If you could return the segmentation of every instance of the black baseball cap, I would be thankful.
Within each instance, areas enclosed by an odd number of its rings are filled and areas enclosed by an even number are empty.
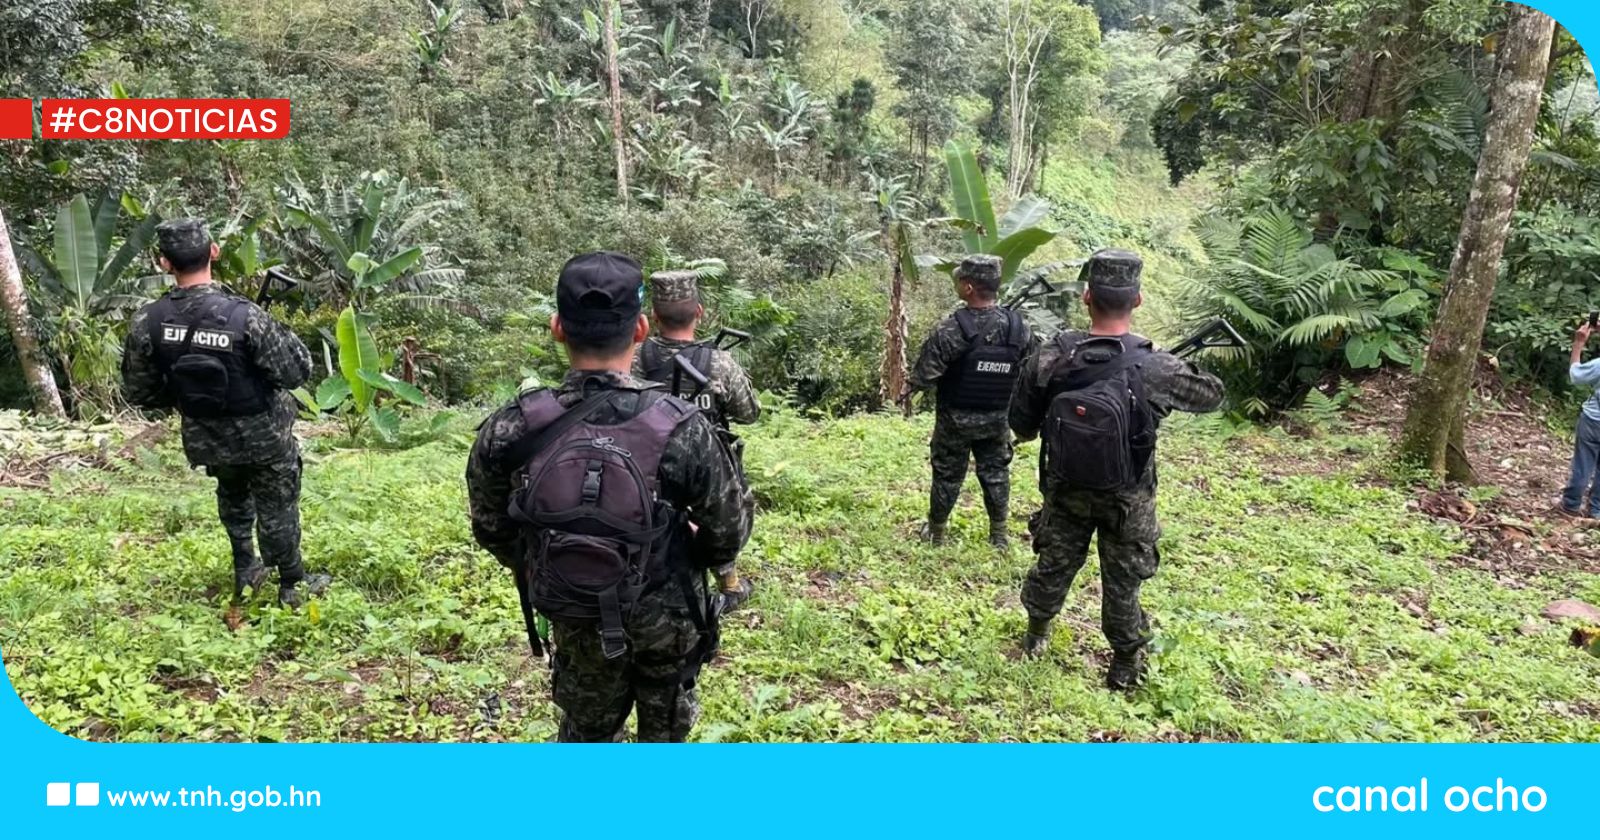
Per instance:
[[[599,326],[634,322],[641,313],[644,282],[641,265],[629,256],[614,252],[603,251],[576,255],[564,265],[559,275],[556,290],[557,311],[563,323]]]

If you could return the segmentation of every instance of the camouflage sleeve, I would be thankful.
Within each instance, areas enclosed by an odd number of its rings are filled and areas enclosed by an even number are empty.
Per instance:
[[[698,565],[710,568],[733,564],[750,535],[753,512],[747,507],[743,484],[730,455],[705,417],[698,414],[680,425],[668,440],[659,468],[662,497],[688,513],[689,519],[697,527],[694,550]]]
[[[510,407],[492,414],[482,425],[468,459],[465,477],[468,494],[470,522],[475,541],[506,567],[514,567],[518,560],[515,547],[521,530],[508,514],[514,468],[504,463],[504,453],[507,445],[521,433],[521,415]]]
[[[913,390],[924,390],[934,387],[944,375],[950,363],[960,358],[968,349],[966,338],[952,316],[939,323],[922,346],[917,360],[910,371],[910,384]]]
[[[1220,407],[1225,396],[1223,384],[1216,376],[1198,369],[1193,364],[1165,352],[1156,352],[1144,370],[1147,399],[1159,415],[1164,417],[1175,410],[1198,413],[1213,411]]]
[[[297,335],[258,307],[253,307],[249,317],[248,327],[251,339],[252,361],[270,385],[277,390],[290,390],[305,385],[310,376],[312,363],[309,351]]]
[[[1041,353],[1035,351],[1029,353],[1022,363],[1014,388],[1010,404],[1008,419],[1011,430],[1022,443],[1038,437],[1047,407],[1043,402],[1044,391],[1039,382],[1039,369],[1043,361]]]
[[[732,423],[747,424],[755,423],[760,417],[760,405],[748,375],[732,356],[724,351],[719,351],[716,361],[720,369],[719,376],[725,387],[725,392],[720,395],[722,403],[719,407],[723,417]]]
[[[169,407],[172,403],[165,386],[164,378],[155,364],[148,326],[148,310],[140,310],[131,321],[125,341],[121,364],[124,397],[133,405],[149,408]]]

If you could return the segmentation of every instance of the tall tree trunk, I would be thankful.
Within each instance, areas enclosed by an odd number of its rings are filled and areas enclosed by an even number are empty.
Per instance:
[[[619,13],[619,0],[610,0],[604,6],[604,32],[613,134],[617,173],[617,191],[619,200],[625,208],[628,203],[628,168],[623,131],[623,107],[618,66],[618,51],[616,29],[616,17]]]
[[[1437,475],[1468,482],[1474,478],[1463,444],[1468,400],[1485,324],[1521,180],[1527,164],[1540,107],[1554,26],[1553,19],[1527,6],[1511,4],[1507,30],[1501,42],[1488,125],[1450,273],[1429,346],[1425,367],[1411,396],[1401,440],[1401,455]]]
[[[884,243],[891,267],[891,279],[888,316],[886,322],[886,344],[881,377],[882,399],[885,405],[902,401],[902,409],[908,417],[911,412],[911,401],[906,393],[907,385],[907,341],[908,321],[904,300],[905,279],[901,259],[902,246],[897,238],[905,233],[895,228],[899,223],[889,222],[884,229]]]
[[[26,294],[3,213],[0,213],[0,306],[8,323],[11,340],[32,396],[34,408],[38,414],[59,418],[66,416],[60,394],[52,371],[41,350],[29,318]]]

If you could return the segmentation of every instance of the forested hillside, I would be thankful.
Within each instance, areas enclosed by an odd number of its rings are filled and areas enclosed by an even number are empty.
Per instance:
[[[1584,523],[1551,520],[1584,390],[1567,383],[1572,328],[1600,299],[1600,92],[1585,54],[1559,25],[1540,59],[1542,80],[1497,263],[1452,442],[1478,483],[1392,450],[1442,312],[1481,162],[1500,159],[1509,13],[1502,2],[1016,0],[0,0],[0,97],[283,97],[293,101],[292,132],[284,142],[0,141],[0,208],[20,270],[0,349],[0,585],[0,644],[12,682],[47,723],[85,737],[112,739],[532,739],[553,734],[545,674],[527,655],[512,587],[472,542],[459,483],[471,430],[490,408],[567,368],[549,327],[557,271],[572,254],[605,248],[699,275],[710,323],[752,333],[739,351],[769,415],[746,436],[758,521],[746,564],[760,591],[706,682],[706,739],[1593,739],[1600,734],[1600,662],[1567,643],[1576,625],[1552,601],[1600,602],[1600,568]],[[1042,277],[1056,289],[1022,307],[1041,334],[1083,322],[1077,264],[1104,246],[1143,255],[1145,301],[1134,326],[1165,344],[1225,317],[1245,344],[1196,357],[1229,387],[1223,411],[1162,433],[1163,571],[1147,589],[1157,622],[1152,682],[1129,702],[1101,694],[1097,599],[1077,587],[1046,660],[1020,662],[1017,589],[1033,555],[982,551],[977,501],[964,499],[949,547],[912,544],[927,502],[930,398],[900,413],[908,356],[956,302],[948,270],[967,252],[1003,256],[1009,297]],[[306,554],[340,581],[316,609],[293,614],[259,602],[228,610],[221,534],[202,477],[184,471],[173,418],[137,411],[122,394],[119,367],[130,314],[166,288],[150,257],[159,220],[202,216],[222,249],[217,278],[252,297],[274,267],[301,281],[270,305],[311,348],[315,372],[299,397],[307,454]],[[1016,534],[1039,501],[1031,445],[1014,464]],[[59,416],[30,384],[29,369],[45,370],[62,394]]]

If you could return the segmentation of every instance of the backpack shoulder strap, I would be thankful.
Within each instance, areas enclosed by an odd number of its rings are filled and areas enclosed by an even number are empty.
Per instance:
[[[1075,368],[1067,373],[1068,383],[1074,388],[1080,388],[1109,378],[1140,362],[1151,354],[1151,349],[1147,343],[1130,347],[1123,341],[1124,350],[1114,358],[1103,363]]]
[[[1014,349],[1021,349],[1023,345],[1021,337],[1023,332],[1023,322],[1021,314],[1013,309],[1006,308],[1002,310],[1007,313],[1007,321],[1006,344]]]
[[[691,345],[681,352],[689,354],[689,360],[696,370],[709,377],[711,373],[715,350],[711,344],[702,342]]]
[[[620,392],[613,389],[600,390],[572,408],[563,408],[550,389],[526,393],[518,401],[527,432],[510,447],[507,454],[513,464],[522,465],[569,429],[591,416]]]
[[[643,342],[639,352],[640,364],[640,369],[646,379],[651,379],[661,365],[661,348],[659,342],[652,337]]]
[[[969,344],[978,338],[975,317],[970,309],[964,306],[955,311],[953,316]]]

